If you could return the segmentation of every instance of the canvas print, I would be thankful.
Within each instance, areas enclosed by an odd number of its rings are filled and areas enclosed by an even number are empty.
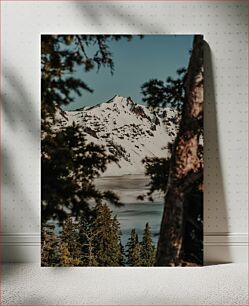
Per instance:
[[[41,267],[106,267],[201,266],[203,262],[203,83],[204,78],[203,59],[203,35],[106,35],[55,34],[41,36]]]

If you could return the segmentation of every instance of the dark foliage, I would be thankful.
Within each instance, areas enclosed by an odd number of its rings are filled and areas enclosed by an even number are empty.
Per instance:
[[[126,246],[127,251],[126,252],[126,264],[133,267],[136,266],[144,266],[146,267],[153,266],[155,261],[156,249],[153,243],[149,223],[146,223],[143,234],[143,237],[141,242],[139,242],[138,236],[134,227],[131,231],[131,233]]]
[[[96,189],[93,183],[94,179],[106,170],[107,162],[116,161],[111,155],[106,155],[105,149],[92,143],[87,144],[84,135],[79,127],[73,125],[65,128],[58,133],[48,134],[42,141],[42,157],[41,161],[42,181],[42,192],[41,196],[42,202],[42,214],[43,222],[52,218],[60,222],[66,219],[68,215],[78,217],[81,211],[87,213],[89,210],[89,200],[93,199],[96,203],[102,200],[106,200],[116,205],[121,205],[117,196],[112,191],[101,192]]]
[[[138,200],[144,200],[146,196],[150,201],[153,201],[153,194],[157,191],[164,193],[166,192],[170,164],[170,160],[169,158],[147,157],[143,159],[143,162],[145,166],[145,175],[150,177],[150,181],[148,185],[149,187],[149,191],[144,195],[145,194],[141,195],[138,196]]]
[[[143,96],[143,100],[149,107],[156,108],[160,106],[164,107],[166,106],[173,107],[181,111],[182,106],[184,102],[185,96],[184,86],[183,85],[186,71],[185,67],[177,70],[177,75],[178,73],[179,78],[175,79],[168,77],[165,83],[163,80],[152,79],[145,83],[141,86]]]
[[[144,231],[143,236],[141,243],[141,266],[150,267],[148,266],[153,266],[155,261],[156,250],[151,237],[151,230],[149,224],[150,223],[146,223]]]
[[[127,258],[127,262],[126,262],[128,266],[141,266],[141,246],[138,239],[138,236],[135,229],[133,229],[132,228],[130,237],[127,243],[127,252],[126,254]]]

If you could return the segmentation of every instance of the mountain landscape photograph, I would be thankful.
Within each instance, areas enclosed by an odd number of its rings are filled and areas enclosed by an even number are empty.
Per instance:
[[[41,267],[104,267],[201,266],[203,262],[203,76],[203,35],[59,35],[41,35]]]

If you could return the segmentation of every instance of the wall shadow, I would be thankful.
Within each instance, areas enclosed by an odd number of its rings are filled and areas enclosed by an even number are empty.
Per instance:
[[[160,34],[164,33],[168,30],[163,26],[158,26],[153,23],[152,24],[148,18],[141,20],[141,17],[139,18],[128,9],[124,6],[122,6],[122,10],[119,5],[118,7],[114,5],[102,6],[101,9],[101,15],[99,8],[92,5],[86,5],[76,1],[75,5],[77,12],[81,12],[90,24],[94,24],[97,28],[93,30],[98,30],[98,33],[102,34],[106,33],[104,32],[102,27],[99,32],[98,26],[102,26],[101,23],[104,20],[100,17],[110,15],[112,23],[118,22],[122,26],[129,27],[128,31],[116,32],[119,34],[124,33],[122,34],[127,34],[127,32],[133,33],[133,35],[138,34],[153,34],[151,33]],[[112,27],[114,30],[107,34],[115,34],[115,27]],[[107,29],[109,26],[107,23]],[[133,31],[135,28],[136,32]]]
[[[23,148],[19,147],[15,140],[21,140],[25,141],[21,145],[27,144],[30,147],[39,145],[36,141],[40,139],[40,122],[36,107],[34,107],[34,102],[22,82],[22,77],[15,71],[8,66],[2,72],[1,77],[3,81],[1,96],[1,131],[2,135],[1,152],[1,170],[2,182],[1,205],[2,214],[1,217],[1,251],[1,261],[12,251],[12,246],[19,246],[14,248],[16,258],[25,258],[25,246],[18,245],[18,243],[8,241],[9,237],[17,233],[24,232],[29,233],[29,228],[32,235],[37,227],[37,222],[41,223],[37,218],[36,206],[33,199],[33,194],[29,195],[27,190],[33,191],[33,186],[26,186],[30,179],[26,178],[32,173],[32,168],[28,169],[30,164],[34,163],[33,156],[31,162],[22,152]],[[4,277],[11,277],[15,270],[13,268],[9,274]],[[22,155],[18,155],[18,160],[16,157],[19,151]],[[24,221],[24,226],[23,232],[21,229]]]
[[[226,202],[226,197],[224,187],[224,179],[222,171],[221,157],[219,137],[219,132],[217,114],[217,105],[214,80],[213,64],[212,57],[212,52],[207,42],[204,42],[204,102],[204,143],[205,141],[204,150],[204,227],[204,237],[213,241],[212,237],[224,235],[228,232],[228,222]],[[207,253],[208,245],[212,247],[212,242],[205,245],[204,243],[204,260],[205,264],[218,261],[215,260],[215,254],[212,255],[213,259],[207,261]],[[226,255],[225,262],[231,262],[231,256],[229,247],[228,245],[223,248]],[[222,233],[220,230],[222,227]]]

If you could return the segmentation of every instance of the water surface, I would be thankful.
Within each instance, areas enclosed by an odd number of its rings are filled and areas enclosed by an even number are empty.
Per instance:
[[[121,208],[118,208],[110,205],[110,209],[113,211],[113,215],[117,215],[118,220],[120,223],[122,234],[122,244],[125,245],[130,235],[131,229],[135,228],[140,240],[142,239],[143,231],[147,222],[148,222],[151,228],[153,243],[157,244],[163,209],[163,194],[157,194],[154,202],[149,202],[148,200],[142,201],[137,200],[137,196],[144,194],[149,190],[149,179],[142,175],[126,175],[118,177],[116,176],[108,177],[98,178],[95,183],[97,188],[101,190],[110,190],[116,193],[124,204]]]

